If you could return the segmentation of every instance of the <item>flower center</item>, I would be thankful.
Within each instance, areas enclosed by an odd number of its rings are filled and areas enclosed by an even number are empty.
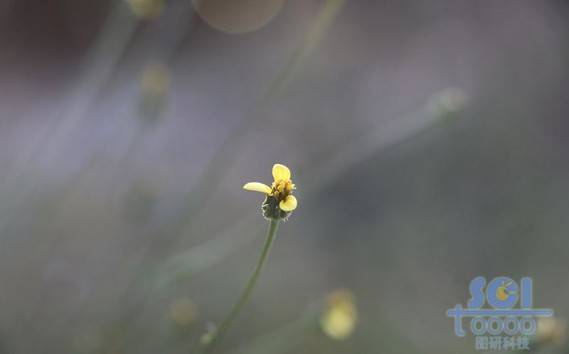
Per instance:
[[[280,201],[284,200],[287,196],[291,194],[295,187],[291,180],[279,180],[274,182],[273,181],[271,195]]]

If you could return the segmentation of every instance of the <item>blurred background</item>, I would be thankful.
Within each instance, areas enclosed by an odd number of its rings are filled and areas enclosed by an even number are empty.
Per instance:
[[[260,214],[262,196],[241,190],[245,181],[271,182],[271,166],[278,161],[291,167],[300,205],[281,230],[252,299],[217,349],[224,353],[475,353],[473,337],[457,338],[445,310],[468,300],[468,284],[475,276],[533,277],[535,306],[554,308],[558,326],[533,349],[540,352],[569,353],[562,321],[569,316],[569,218],[569,140],[569,4],[565,1],[467,1],[217,0],[105,0],[0,1],[0,353],[192,353],[199,338],[223,319],[244,287],[262,246],[267,223]]]

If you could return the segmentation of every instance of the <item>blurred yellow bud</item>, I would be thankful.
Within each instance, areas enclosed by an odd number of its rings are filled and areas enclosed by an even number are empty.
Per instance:
[[[126,0],[130,6],[131,10],[136,16],[144,19],[148,19],[158,17],[162,13],[164,6],[164,0]]]
[[[172,321],[179,326],[183,327],[188,326],[194,323],[197,318],[197,307],[191,299],[187,298],[180,298],[170,303],[169,316]]]
[[[334,291],[327,296],[326,303],[326,307],[320,318],[320,324],[323,332],[332,339],[339,340],[343,340],[349,337],[353,332],[355,328],[357,320],[357,311],[354,300],[354,296],[351,291],[344,289],[340,289]]]
[[[567,336],[567,325],[565,321],[554,317],[543,317],[538,319],[537,329],[534,340],[536,343],[543,344],[563,344]]]

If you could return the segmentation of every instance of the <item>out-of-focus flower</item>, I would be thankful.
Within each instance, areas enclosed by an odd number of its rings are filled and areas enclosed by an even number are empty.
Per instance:
[[[162,13],[164,6],[164,0],[126,0],[130,6],[132,12],[137,16],[144,19],[148,19],[158,17]]]
[[[297,206],[297,199],[292,193],[296,188],[291,179],[291,173],[288,167],[281,164],[274,164],[272,171],[274,181],[270,187],[262,183],[256,182],[251,182],[247,183],[242,187],[246,190],[260,192],[266,194],[266,198],[263,204],[263,215],[269,219],[286,219]]]
[[[543,317],[538,319],[537,328],[534,340],[537,344],[563,344],[567,337],[567,325],[564,320],[553,317]]]
[[[156,120],[164,110],[166,105],[166,101],[170,85],[170,76],[167,68],[163,65],[158,64],[154,64],[146,67],[142,73],[140,84],[141,96],[141,108],[143,115],[147,120],[152,121]]]
[[[467,103],[467,95],[461,88],[452,88],[452,87],[440,91],[431,97],[428,103],[428,109],[431,114],[436,117],[443,120],[451,119],[464,110]]]
[[[340,289],[334,291],[327,296],[326,303],[326,307],[320,318],[320,324],[323,332],[332,339],[339,340],[343,340],[349,337],[354,331],[357,321],[357,310],[355,305],[354,296],[352,292],[346,289]]]
[[[185,298],[180,298],[174,301],[170,304],[169,315],[170,319],[177,325],[183,327],[188,326],[194,323],[197,318],[197,307],[191,299],[184,297]]]
[[[216,29],[224,32],[234,34],[245,33],[257,30],[268,24],[280,11],[283,7],[285,0],[233,0],[229,1],[225,0],[191,0],[196,12],[207,24]]]

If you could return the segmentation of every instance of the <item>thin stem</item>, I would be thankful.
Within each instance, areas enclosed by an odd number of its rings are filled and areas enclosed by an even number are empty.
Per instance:
[[[229,314],[221,323],[212,335],[212,337],[208,343],[205,344],[204,354],[210,352],[223,336],[231,324],[236,318],[245,304],[246,304],[256,284],[269,253],[271,247],[275,238],[278,227],[279,220],[275,219],[271,219],[269,225],[265,242],[262,251],[255,269],[239,299]]]

